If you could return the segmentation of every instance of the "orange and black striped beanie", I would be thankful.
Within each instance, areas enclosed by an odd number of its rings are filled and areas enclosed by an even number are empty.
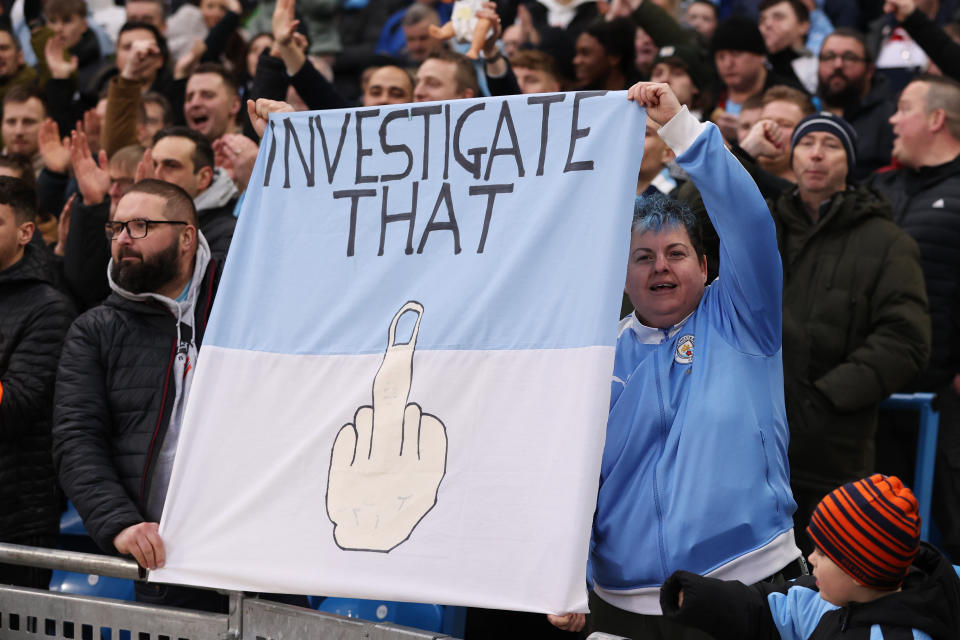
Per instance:
[[[860,584],[880,590],[895,590],[899,587],[918,550],[920,526],[917,501],[913,494],[897,477],[876,474],[864,479],[846,484],[827,495],[816,507],[807,530],[817,548]]]

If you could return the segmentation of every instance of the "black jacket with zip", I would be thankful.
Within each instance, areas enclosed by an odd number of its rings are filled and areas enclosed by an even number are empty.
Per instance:
[[[177,319],[157,301],[131,301],[114,292],[103,303],[79,316],[66,337],[57,376],[53,436],[53,455],[63,489],[76,507],[90,535],[104,551],[115,552],[112,539],[126,527],[143,522],[152,467],[163,443],[176,391],[172,374],[178,343]],[[222,269],[220,260],[212,257],[203,275],[200,292],[194,310],[195,342],[200,348]],[[181,334],[191,331],[188,325],[181,325]]]
[[[925,279],[932,325],[933,345],[928,369],[916,386],[923,390],[932,391],[951,381],[960,371],[960,155],[953,160],[940,165],[878,173],[871,177],[870,184],[892,202],[894,222],[916,240],[921,252],[921,263]]]
[[[0,272],[0,447],[0,541],[15,542],[37,536],[54,536],[58,530],[60,510],[58,490],[50,452],[50,436],[54,380],[62,343],[75,313],[68,299],[54,287],[45,248],[27,244],[22,259]]]

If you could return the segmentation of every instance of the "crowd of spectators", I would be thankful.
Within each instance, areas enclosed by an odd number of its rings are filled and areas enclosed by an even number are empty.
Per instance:
[[[0,477],[12,479],[0,488],[0,540],[49,545],[59,512],[55,459],[64,489],[105,551],[129,551],[146,566],[159,560],[133,550],[156,533],[128,530],[154,520],[164,497],[149,493],[154,473],[169,473],[169,464],[151,465],[168,427],[179,419],[166,404],[167,353],[148,366],[104,327],[137,334],[129,319],[150,313],[126,304],[87,318],[67,334],[72,319],[124,290],[130,295],[155,294],[185,273],[199,251],[215,288],[269,113],[575,90],[624,90],[640,80],[665,83],[693,116],[717,124],[727,146],[765,197],[776,225],[783,270],[783,356],[793,489],[800,532],[821,498],[835,487],[877,471],[911,477],[912,427],[877,410],[882,399],[895,392],[934,391],[941,414],[933,511],[945,552],[960,560],[960,83],[960,8],[955,0],[502,0],[484,3],[478,14],[491,25],[477,61],[464,56],[471,43],[434,38],[451,18],[453,4],[436,0],[200,0],[197,4],[180,0],[4,0],[0,6],[0,135]],[[120,239],[162,232],[118,225],[118,203],[143,180],[140,199],[188,197],[194,205],[162,220],[171,228],[195,223],[200,232],[158,273],[124,274]],[[649,122],[637,198],[663,194],[689,205],[701,222],[709,282],[724,258],[697,189]],[[90,384],[90,370],[98,371],[100,447],[81,460],[77,442],[92,429],[75,388]],[[202,334],[208,307],[191,308],[190,336],[170,321],[187,363]],[[0,580],[42,587],[45,575],[6,568]],[[117,372],[104,365],[105,349],[121,353]],[[82,332],[100,334],[96,343],[78,344]],[[86,468],[99,455],[110,472]],[[145,337],[136,348],[165,351]],[[172,197],[157,181],[180,188]]]

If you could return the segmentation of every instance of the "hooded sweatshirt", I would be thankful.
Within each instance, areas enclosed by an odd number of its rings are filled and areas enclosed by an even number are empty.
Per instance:
[[[174,362],[172,378],[175,385],[175,395],[169,423],[155,464],[149,493],[146,502],[146,517],[148,521],[159,522],[168,486],[184,411],[192,382],[198,354],[193,324],[194,312],[200,289],[199,284],[210,260],[211,251],[203,234],[198,230],[197,234],[198,244],[193,273],[191,279],[183,293],[175,300],[156,293],[133,293],[119,286],[111,276],[112,257],[108,265],[107,274],[110,288],[119,295],[131,301],[142,302],[152,300],[167,308],[177,320],[178,349]]]
[[[194,204],[198,212],[199,226],[204,232],[211,254],[215,256],[225,256],[231,242],[236,223],[233,212],[239,193],[228,173],[223,168],[216,168],[211,183],[209,187],[194,198]]]

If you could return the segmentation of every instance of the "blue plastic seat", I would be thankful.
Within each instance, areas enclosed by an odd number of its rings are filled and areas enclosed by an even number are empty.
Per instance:
[[[927,541],[931,540],[931,506],[934,476],[935,457],[939,426],[939,412],[934,411],[932,403],[936,395],[930,393],[916,393],[914,394],[893,394],[880,405],[882,409],[906,410],[919,412],[917,448],[914,480],[912,490],[917,499],[921,518],[921,539]]]
[[[89,536],[77,511],[72,502],[67,502],[67,509],[62,515],[60,521],[60,535]]]
[[[73,594],[103,597],[129,601],[134,601],[134,584],[131,580],[55,570],[50,582],[50,591]]]

